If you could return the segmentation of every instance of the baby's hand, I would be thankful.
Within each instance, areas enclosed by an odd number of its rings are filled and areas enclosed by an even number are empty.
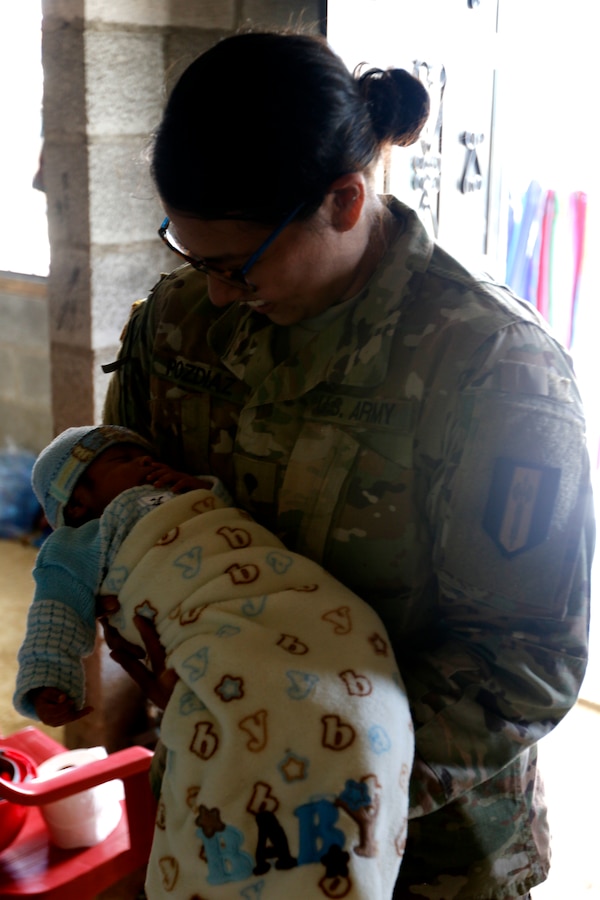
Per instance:
[[[165,488],[177,493],[182,493],[203,488],[210,490],[213,486],[212,482],[184,473],[176,471],[167,465],[158,461],[152,460],[145,464],[147,469],[146,482],[160,489]]]
[[[75,702],[62,691],[53,687],[44,687],[31,692],[36,713],[41,722],[52,727],[60,727],[83,717],[93,710],[92,706],[87,706],[79,710],[76,707]]]

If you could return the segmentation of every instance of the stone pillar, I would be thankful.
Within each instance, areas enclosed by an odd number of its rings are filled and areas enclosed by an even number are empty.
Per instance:
[[[142,157],[148,138],[160,115],[163,102],[164,67],[162,29],[131,21],[111,20],[111,4],[78,0],[45,0],[43,25],[44,97],[44,172],[47,192],[51,264],[48,282],[50,322],[53,415],[55,432],[72,425],[99,421],[107,379],[99,366],[113,357],[122,325],[133,300],[145,295],[168,260],[155,234],[162,215]],[[112,5],[134,9],[155,4],[134,2]]]
[[[192,59],[222,36],[250,22],[257,27],[301,25],[315,31],[323,28],[325,0],[43,0],[44,130],[44,175],[47,195],[51,262],[48,285],[53,433],[75,424],[100,423],[108,377],[101,372],[101,365],[115,359],[121,330],[133,301],[146,295],[161,273],[173,267],[174,259],[155,235],[163,215],[143,158],[151,132],[158,123],[167,93],[175,78]],[[88,701],[96,712],[66,729],[69,747],[103,744],[111,751],[135,737],[141,725],[131,711],[140,705],[140,697],[102,647],[87,661]]]

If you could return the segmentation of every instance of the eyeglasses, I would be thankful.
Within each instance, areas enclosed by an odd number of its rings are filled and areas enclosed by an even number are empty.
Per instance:
[[[213,267],[200,258],[194,256],[169,232],[170,220],[168,216],[164,219],[158,231],[159,236],[169,249],[184,259],[195,269],[228,285],[254,293],[257,287],[246,279],[247,274],[269,247],[298,214],[306,203],[302,202],[289,213],[281,223],[267,238],[241,268],[223,270]]]

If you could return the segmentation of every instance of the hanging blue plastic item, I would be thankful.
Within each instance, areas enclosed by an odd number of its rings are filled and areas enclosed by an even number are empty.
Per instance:
[[[506,281],[518,295],[530,300],[535,299],[527,296],[530,285],[530,272],[531,260],[537,245],[537,231],[539,227],[539,218],[543,196],[541,186],[537,181],[532,181],[529,186],[524,198],[521,218],[520,222],[514,222],[512,229],[510,244],[508,249]]]
[[[12,539],[30,535],[35,529],[41,513],[41,509],[31,487],[31,472],[36,458],[34,454],[23,450],[9,448],[0,451],[0,539]]]
[[[523,202],[521,198],[516,198],[512,192],[509,192],[508,203],[507,230],[507,252],[505,272],[505,282],[510,285],[511,276],[514,269],[514,263],[518,242],[520,225],[523,213]]]

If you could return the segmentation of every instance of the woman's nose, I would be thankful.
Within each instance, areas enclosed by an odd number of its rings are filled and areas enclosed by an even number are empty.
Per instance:
[[[208,275],[208,292],[211,303],[215,306],[221,308],[238,301],[251,298],[252,294],[244,289],[232,284],[228,284],[217,278]]]

